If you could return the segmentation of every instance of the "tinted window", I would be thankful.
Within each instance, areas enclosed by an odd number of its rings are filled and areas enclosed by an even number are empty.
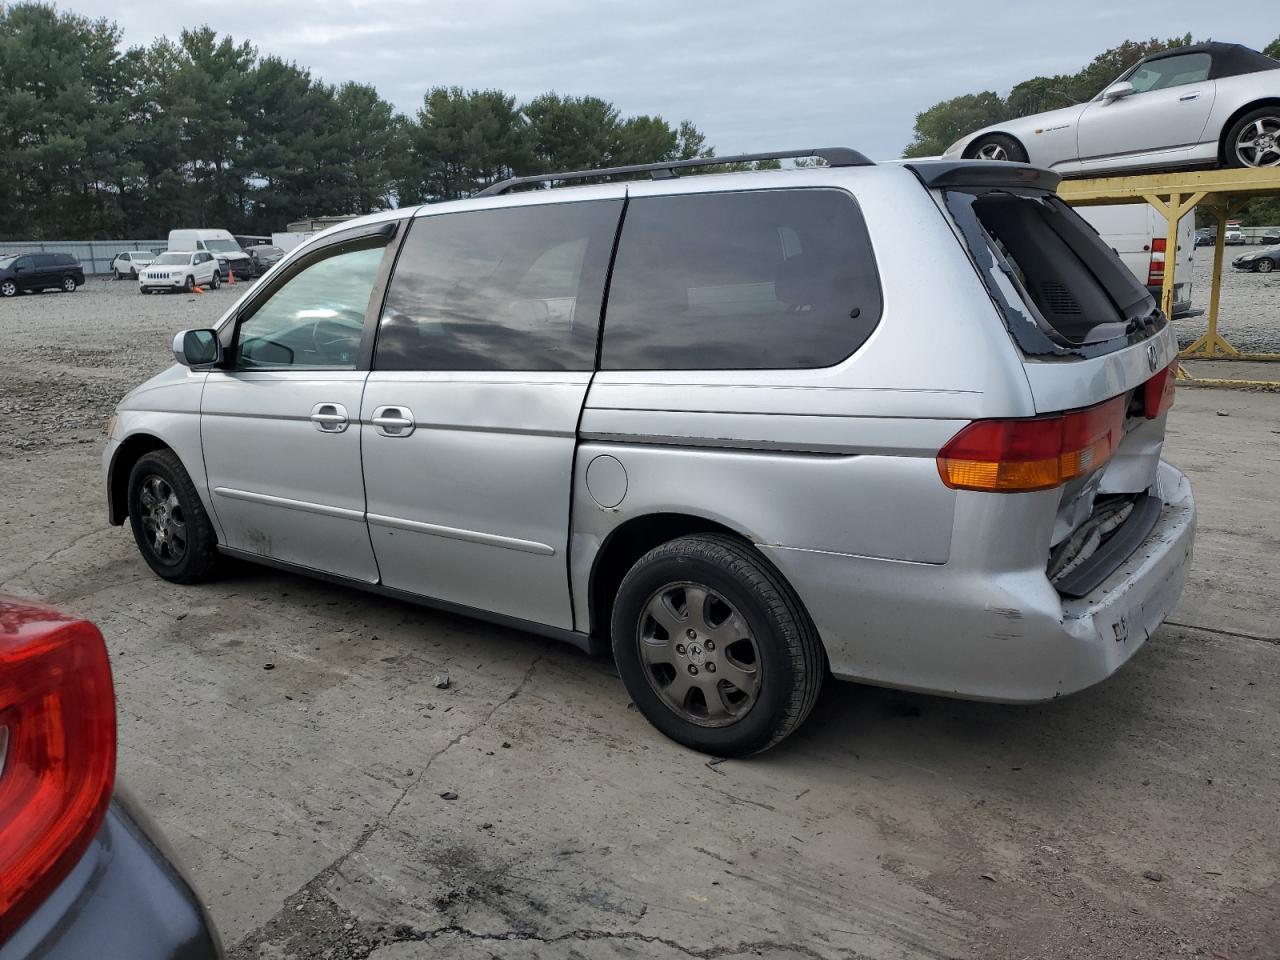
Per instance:
[[[1208,78],[1211,67],[1211,56],[1207,53],[1194,53],[1159,59],[1139,66],[1129,79],[1136,91],[1144,92],[1200,82]]]
[[[36,268],[47,268],[56,265],[56,258],[51,254],[34,254],[32,259]]]
[[[829,189],[802,189],[642,198],[630,201],[611,282],[601,362],[605,369],[744,369],[818,367],[836,364],[857,349],[875,327],[881,311],[881,295],[870,243],[860,212],[848,193]]]
[[[603,286],[622,202],[610,200],[563,203],[423,217],[415,220],[399,257],[383,313],[374,366],[382,370],[586,370],[593,369]]]
[[[237,337],[236,366],[241,369],[286,368],[328,369],[355,369],[366,310],[385,250],[380,246],[327,257],[301,270],[281,286],[240,325]]]

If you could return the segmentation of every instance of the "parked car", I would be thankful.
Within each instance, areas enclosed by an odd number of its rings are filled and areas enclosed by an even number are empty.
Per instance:
[[[85,957],[126,957],[141,960],[216,960],[222,956],[219,940],[204,907],[172,859],[158,831],[116,781],[116,721],[111,672],[103,637],[93,624],[40,605],[0,595],[0,849],[0,960],[78,960]]]
[[[946,150],[943,156],[1018,161],[1048,167],[1064,175],[1092,175],[1099,172],[1189,166],[1276,167],[1280,161],[1280,62],[1239,44],[1212,42],[1174,48],[1150,56],[1133,65],[1089,102],[991,125],[959,139]]]
[[[1194,244],[1196,248],[1215,245],[1216,239],[1216,231],[1205,229],[1196,230]]]
[[[255,265],[256,275],[264,273],[283,258],[285,252],[279,247],[272,245],[256,245],[246,248],[246,251],[254,261]]]
[[[1280,266],[1280,246],[1272,246],[1272,247],[1244,254],[1231,261],[1234,268],[1250,272],[1269,273]]]
[[[170,251],[158,256],[152,264],[142,270],[138,279],[140,293],[144,294],[166,290],[180,290],[191,292],[198,286],[209,286],[215,289],[220,287],[222,279],[219,263],[212,253],[201,251],[191,253]]]
[[[1190,562],[1196,512],[1187,478],[1159,458],[1173,393],[1176,335],[1144,287],[1055,192],[1058,175],[1024,165],[963,161],[874,165],[855,151],[833,147],[821,167],[679,178],[673,173],[713,160],[651,164],[656,179],[508,193],[540,177],[498,183],[477,198],[376,214],[328,230],[296,250],[210,329],[184,331],[172,343],[177,365],[127,395],[116,410],[102,462],[110,523],[129,522],[144,561],[163,579],[190,584],[214,575],[220,554],[242,558],[451,609],[598,650],[610,644],[628,694],[654,726],[683,744],[719,755],[746,755],[780,741],[808,715],[825,676],[1006,703],[1050,700],[1103,680],[1130,658],[1175,606]],[[721,158],[716,163],[808,156],[804,151]]]
[[[112,262],[111,268],[114,279],[119,280],[124,278],[137,279],[140,270],[151,264],[156,258],[155,254],[142,251],[124,251],[117,255]]]
[[[1262,234],[1259,241],[1261,244],[1268,245],[1275,245],[1280,244],[1280,232],[1274,231],[1267,231]]]
[[[1157,304],[1161,302],[1167,255],[1167,220],[1148,203],[1082,207],[1077,210],[1081,217],[1098,231],[1104,243],[1114,251],[1139,281],[1145,285]],[[1179,222],[1177,250],[1180,257],[1175,274],[1173,317],[1179,317],[1191,312],[1192,272],[1194,242],[1194,212],[1188,212]]]
[[[208,251],[217,257],[222,278],[227,279],[232,272],[239,279],[250,279],[257,275],[256,268],[252,259],[240,246],[228,231],[219,229],[183,229],[170,231],[168,242],[170,251]]]
[[[72,293],[86,282],[82,265],[76,258],[68,254],[50,253],[30,253],[0,257],[0,297],[12,297],[21,292],[40,292],[47,289],[56,289]]]
[[[1237,225],[1228,224],[1225,232],[1224,245],[1243,245],[1245,242],[1243,233],[1241,227]]]

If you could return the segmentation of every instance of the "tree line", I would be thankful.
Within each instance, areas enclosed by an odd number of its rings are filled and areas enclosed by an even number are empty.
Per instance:
[[[398,113],[372,86],[359,83],[325,84],[303,68],[202,26],[142,47],[124,48],[118,24],[106,19],[91,19],[41,3],[20,3],[0,9],[0,239],[80,239],[165,236],[173,226],[215,226],[254,235],[280,230],[291,220],[331,214],[362,214],[393,206],[463,197],[510,175],[715,155],[703,134],[689,120],[672,125],[659,116],[623,116],[613,104],[596,97],[546,93],[523,104],[500,90],[472,90],[443,86],[428,89],[414,117]]]
[[[913,140],[904,148],[904,157],[938,156],[953,142],[978,129],[1007,120],[1084,102],[1090,99],[1137,61],[1156,52],[1193,43],[1191,34],[1166,39],[1128,40],[1099,54],[1076,73],[1034,77],[1014,85],[1006,97],[991,90],[960,95],[937,103],[916,115]],[[1268,225],[1280,224],[1280,197],[1252,201],[1241,217],[1251,222]],[[1280,36],[1261,49],[1269,56],[1280,60]]]

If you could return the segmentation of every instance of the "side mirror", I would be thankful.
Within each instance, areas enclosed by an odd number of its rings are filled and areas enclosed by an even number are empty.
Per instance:
[[[193,368],[209,367],[217,364],[222,358],[221,345],[214,330],[208,329],[197,329],[180,332],[175,336],[172,346],[174,356],[178,363]]]
[[[1113,84],[1104,90],[1103,95],[1103,100],[1117,100],[1131,95],[1137,92],[1131,83],[1127,81],[1123,81]]]

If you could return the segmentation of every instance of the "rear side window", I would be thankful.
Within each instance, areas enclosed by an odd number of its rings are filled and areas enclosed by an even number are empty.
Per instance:
[[[860,211],[850,195],[835,189],[793,189],[638,198],[629,203],[610,287],[601,362],[604,369],[749,369],[823,367],[839,363],[865,342],[880,318],[882,298],[871,245]]]
[[[1124,347],[1132,336],[1144,337],[1159,321],[1154,301],[1146,289],[1086,222],[1058,198],[1043,193],[991,190],[979,192],[951,191],[947,200],[979,265],[986,267],[984,278],[1003,307],[1012,332],[1025,353],[1086,352],[1094,354]]]
[[[385,370],[506,370],[540,371],[593,370],[605,278],[623,201],[607,200],[562,203],[429,216],[415,219],[397,262],[380,323],[374,367]]]

